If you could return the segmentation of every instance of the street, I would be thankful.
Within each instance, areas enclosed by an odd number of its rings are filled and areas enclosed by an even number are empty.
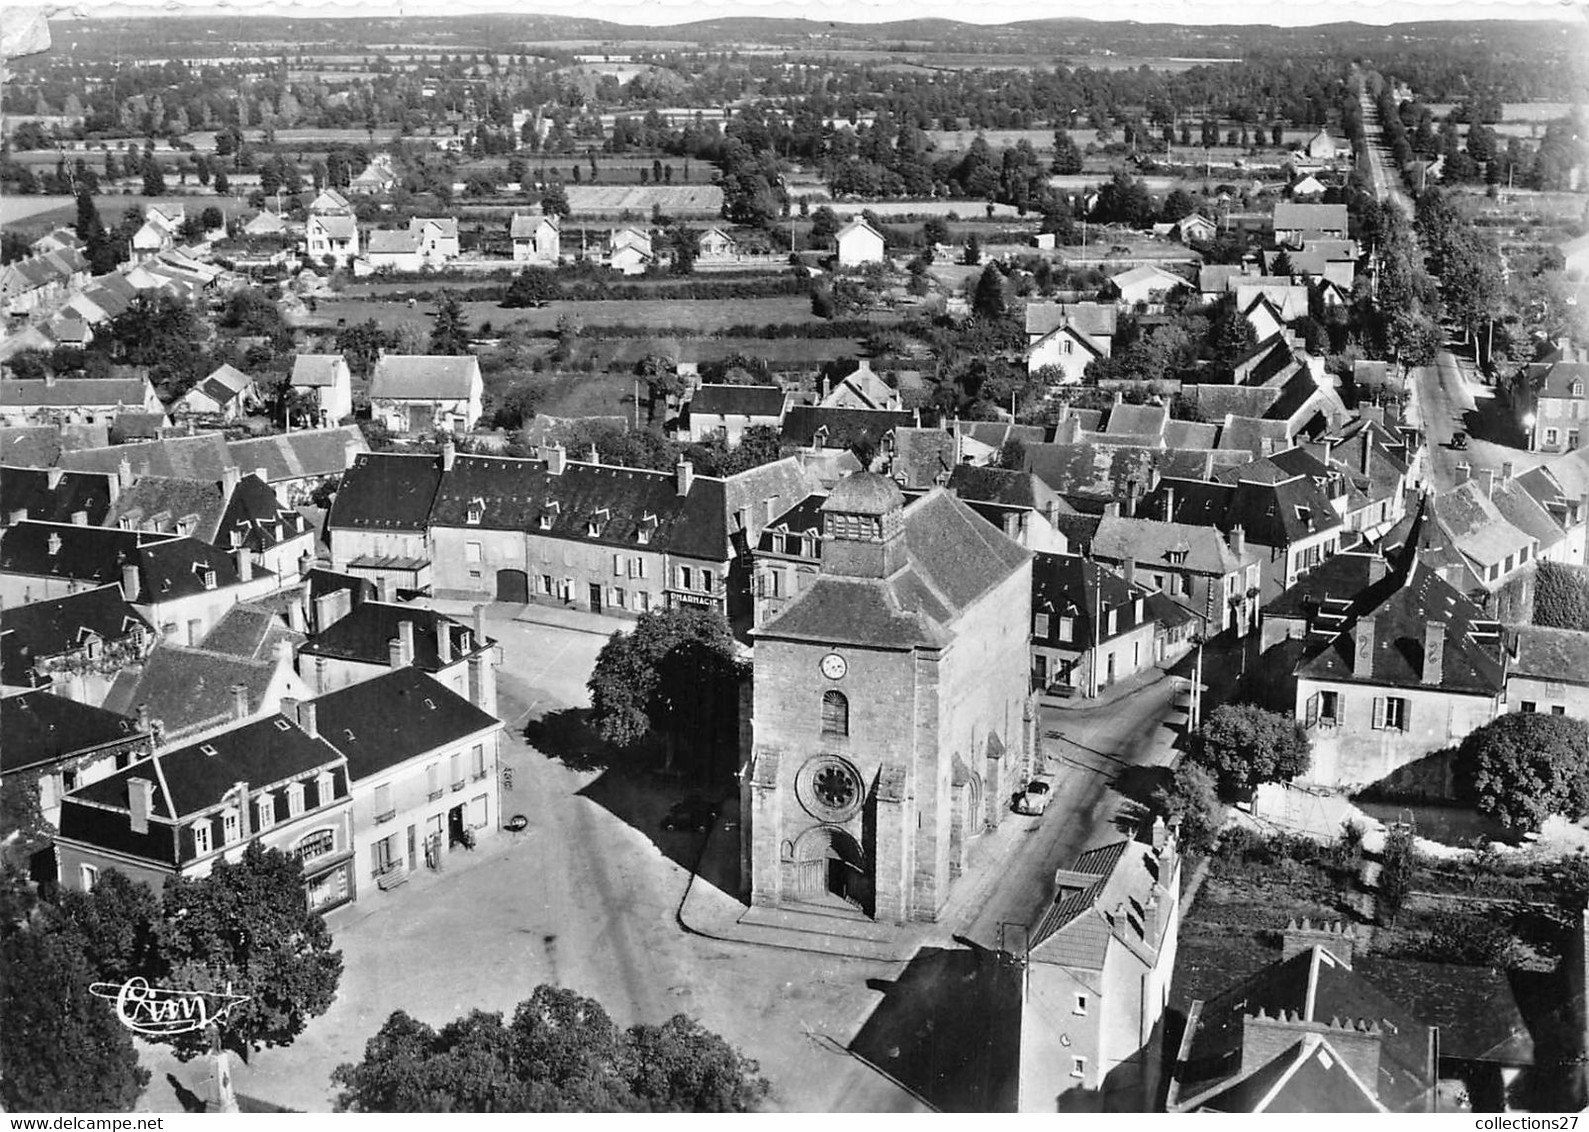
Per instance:
[[[1515,439],[1518,426],[1511,417],[1508,404],[1490,388],[1470,382],[1459,359],[1449,350],[1440,350],[1434,365],[1415,368],[1410,379],[1409,421],[1424,430],[1429,484],[1434,491],[1449,490],[1460,482],[1459,466],[1465,464],[1475,473],[1486,469],[1499,473],[1503,465],[1510,464],[1515,475],[1545,460],[1548,456],[1498,442],[1494,438]],[[1453,434],[1461,430],[1468,435],[1465,449],[1452,448]]]

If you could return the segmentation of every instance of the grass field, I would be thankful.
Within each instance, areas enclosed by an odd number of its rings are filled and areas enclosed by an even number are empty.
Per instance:
[[[664,212],[673,215],[684,213],[717,215],[722,211],[723,193],[720,186],[694,184],[686,186],[588,185],[564,185],[571,210],[576,214],[633,212],[648,215],[654,206],[660,206]]]
[[[580,302],[560,301],[536,310],[506,310],[494,302],[464,302],[463,308],[470,327],[487,320],[498,328],[520,322],[537,331],[553,331],[561,317],[568,316],[582,327],[652,325],[660,328],[671,327],[709,333],[736,325],[814,322],[809,300],[802,296],[791,297],[724,301],[649,300]],[[317,324],[335,326],[340,318],[352,325],[372,318],[387,331],[409,323],[430,328],[435,304],[418,302],[413,307],[401,302],[338,298],[319,300],[314,318]]]

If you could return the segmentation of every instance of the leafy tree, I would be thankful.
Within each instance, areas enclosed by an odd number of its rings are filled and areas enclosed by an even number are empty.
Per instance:
[[[546,214],[562,218],[570,215],[571,209],[565,189],[561,184],[551,184],[544,190],[541,200],[541,206]]]
[[[434,355],[464,355],[468,353],[469,333],[461,302],[452,291],[442,291],[437,299],[437,309],[429,340],[429,352]]]
[[[1012,437],[1000,447],[997,459],[996,466],[1003,469],[1018,471],[1024,470],[1026,466],[1027,456],[1026,444],[1017,437]]]
[[[756,1065],[716,1035],[682,1014],[659,1026],[638,1025],[621,1032],[598,1002],[569,990],[541,985],[505,1025],[501,1014],[475,1011],[437,1030],[396,1011],[367,1044],[362,1061],[337,1066],[331,1079],[344,1088],[337,1101],[338,1109],[371,1112],[608,1112],[641,1111],[738,1112],[754,1110],[769,1090]]]
[[[9,925],[0,946],[0,1014],[5,1020],[5,1041],[0,1044],[0,1098],[8,1112],[53,1111],[130,1112],[150,1077],[140,1066],[130,1033],[116,1019],[112,1004],[91,994],[88,987],[99,977],[85,957],[81,940],[69,926],[44,917],[19,928]]]
[[[688,275],[693,274],[696,261],[699,255],[700,233],[684,225],[678,225],[671,230],[671,241],[673,252],[671,273],[675,275]]]
[[[1409,828],[1399,825],[1388,830],[1381,850],[1376,899],[1378,918],[1387,925],[1394,924],[1410,891],[1419,862],[1414,836]]]
[[[1210,713],[1196,734],[1193,749],[1193,758],[1214,774],[1223,795],[1230,796],[1250,790],[1263,783],[1290,780],[1307,771],[1311,760],[1310,742],[1303,728],[1289,715],[1273,712],[1251,704],[1223,704]]]
[[[981,263],[981,242],[977,234],[973,233],[967,237],[963,257],[964,264],[974,266]]]
[[[364,322],[350,325],[338,331],[335,342],[336,351],[343,355],[354,375],[364,377],[369,375],[382,350],[393,346],[392,337],[372,318]]]
[[[557,298],[560,293],[556,279],[556,273],[550,267],[525,267],[512,281],[500,305],[505,308],[540,307]]]
[[[1535,577],[1533,624],[1538,626],[1589,632],[1589,574],[1582,568],[1550,561],[1539,562]]]
[[[160,902],[148,884],[132,880],[118,870],[110,869],[103,873],[91,892],[62,891],[58,910],[73,926],[83,942],[84,953],[97,978],[109,982],[118,982],[159,969],[160,963],[155,927],[160,918]]]
[[[1008,310],[1003,274],[996,265],[989,264],[980,275],[974,293],[972,307],[978,317],[993,321],[1003,318]]]
[[[952,238],[951,230],[946,220],[938,216],[933,216],[924,222],[922,230],[923,239],[930,246],[948,244]]]
[[[813,245],[825,247],[832,242],[840,227],[838,217],[831,207],[824,205],[817,208],[811,215],[811,225],[810,238]]]
[[[268,337],[279,348],[291,347],[291,333],[282,316],[278,304],[261,290],[254,287],[243,287],[233,292],[228,298],[219,319],[220,326],[241,335]]]
[[[147,197],[157,197],[165,194],[167,190],[161,167],[152,154],[145,157],[141,166],[142,188],[143,195]]]
[[[1162,221],[1168,223],[1177,222],[1195,211],[1195,204],[1191,196],[1183,189],[1178,188],[1171,191],[1166,197],[1161,208],[1160,216]]]
[[[587,686],[591,692],[592,720],[602,738],[620,748],[632,748],[654,735],[663,739],[670,766],[680,739],[700,737],[703,721],[735,702],[739,672],[734,640],[723,615],[703,607],[689,606],[644,612],[628,634],[615,633],[600,651]]]
[[[542,391],[527,380],[513,385],[498,399],[492,421],[492,427],[516,430],[532,422],[537,413]]]
[[[1508,927],[1491,915],[1445,909],[1433,913],[1426,922],[1426,933],[1417,949],[1418,959],[1427,962],[1502,968],[1510,966],[1514,955],[1515,942]]]
[[[1067,130],[1056,130],[1054,137],[1054,148],[1055,152],[1051,167],[1053,173],[1064,175],[1073,175],[1081,173],[1083,169],[1082,154]]]
[[[1534,830],[1550,815],[1559,813],[1575,819],[1589,808],[1589,727],[1581,720],[1565,716],[1520,712],[1506,714],[1467,735],[1457,750],[1456,783],[1458,796],[1511,829]]]
[[[112,318],[107,327],[108,333],[95,339],[93,346],[96,351],[112,350],[125,364],[149,366],[150,376],[168,402],[185,393],[202,375],[207,359],[196,346],[206,338],[206,328],[192,306],[174,295],[142,293],[135,297],[127,309]]]
[[[1169,783],[1154,792],[1150,803],[1172,824],[1179,824],[1179,844],[1185,852],[1208,853],[1214,848],[1225,820],[1226,810],[1219,798],[1216,779],[1208,769],[1190,760],[1182,760]]]

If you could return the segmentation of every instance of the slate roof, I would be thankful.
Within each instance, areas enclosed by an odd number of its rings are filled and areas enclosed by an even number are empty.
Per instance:
[[[1164,405],[1135,405],[1122,403],[1113,406],[1108,415],[1105,432],[1117,435],[1122,434],[1161,437],[1169,420],[1169,409]]]
[[[291,629],[280,612],[265,605],[251,602],[232,605],[199,644],[202,650],[252,660],[273,659],[278,645],[285,642],[292,649],[304,641],[304,635]]]
[[[789,603],[778,616],[754,632],[758,637],[814,639],[884,648],[937,647],[949,643],[948,626],[1029,560],[1029,552],[982,520],[970,508],[939,487],[903,507],[904,566],[885,579],[854,578],[825,571]],[[878,479],[893,488],[892,482],[869,473],[854,473],[850,478]]]
[[[73,701],[41,689],[4,697],[0,702],[0,731],[6,739],[0,746],[0,770],[11,773],[30,767],[53,763],[71,756],[128,740],[138,734],[136,721],[116,712]]]
[[[347,470],[337,491],[326,524],[327,533],[337,528],[354,528],[376,530],[425,531],[442,476],[442,462],[440,456],[385,453],[359,453]]]
[[[537,211],[526,214],[520,214],[516,213],[512,216],[510,226],[510,238],[517,239],[525,239],[533,237],[542,223],[550,223],[554,228],[558,226],[556,218]]]
[[[106,525],[190,535],[208,543],[215,543],[229,499],[221,481],[215,481],[147,476],[138,479],[122,492],[109,513]]]
[[[1146,493],[1157,474],[1160,457],[1157,448],[1137,445],[1101,445],[1081,443],[1077,444],[1027,444],[1025,451],[1025,467],[1061,495],[1125,501],[1129,486],[1134,481],[1142,492]]]
[[[226,469],[236,466],[223,435],[216,431],[184,437],[169,437],[153,441],[63,452],[59,462],[61,467],[76,470],[115,474],[124,460],[134,476],[150,475],[184,479],[221,480]]]
[[[773,553],[773,532],[782,532],[822,538],[822,508],[827,496],[820,494],[812,494],[778,516],[762,530],[757,549],[763,553]],[[804,557],[815,559],[817,555],[809,554]]]
[[[319,733],[346,757],[350,777],[354,782],[379,774],[417,756],[502,725],[500,721],[418,669],[404,667],[320,696],[315,701]]]
[[[312,225],[318,225],[329,237],[337,239],[351,239],[357,236],[357,226],[355,217],[333,214],[317,213],[310,216],[308,223]],[[371,232],[371,244],[380,232]]]
[[[279,668],[275,656],[256,659],[207,650],[161,643],[140,664],[119,671],[103,704],[107,709],[135,716],[140,706],[148,705],[151,721],[162,721],[166,740],[217,726],[234,716],[233,685],[244,685],[252,708],[259,708]]]
[[[1402,586],[1374,608],[1359,613],[1357,619],[1370,618],[1374,626],[1374,654],[1369,673],[1353,670],[1353,622],[1324,644],[1313,643],[1295,671],[1299,677],[1395,687],[1423,687],[1423,653],[1426,625],[1432,621],[1445,626],[1442,672],[1438,687],[1442,691],[1495,697],[1504,690],[1504,676],[1498,624],[1483,617],[1483,610],[1434,572],[1420,563],[1413,567]]]
[[[1116,940],[1150,963],[1160,941],[1146,936],[1140,911],[1149,901],[1163,865],[1149,845],[1127,839],[1084,851],[1073,866],[1060,872],[1061,890],[1030,931],[1030,961],[1096,971],[1103,970],[1111,940]]]
[[[1175,1072],[1177,1103],[1185,1103],[1258,1067],[1243,1063],[1244,1016],[1262,1012],[1272,1020],[1284,1012],[1324,1027],[1337,1019],[1351,1024],[1363,1019],[1380,1027],[1379,1079],[1368,1083],[1381,1103],[1393,1111],[1417,1111],[1427,1104],[1437,1079],[1431,1028],[1323,948],[1315,946],[1265,967],[1219,995],[1194,1006]]]
[[[160,435],[161,429],[169,426],[169,420],[164,412],[123,411],[116,414],[110,426],[110,439],[113,444],[122,444],[135,441],[157,439]]]
[[[1307,204],[1288,202],[1279,202],[1274,205],[1272,226],[1275,230],[1330,231],[1346,231],[1348,226],[1347,206],[1343,204]]]
[[[75,513],[82,511],[90,525],[102,524],[110,508],[111,485],[107,476],[92,473],[60,472],[6,466],[0,470],[0,513],[7,523],[16,512],[26,511],[29,519],[69,523]],[[57,481],[52,488],[50,481],[53,477]]]
[[[86,638],[95,637],[103,641],[116,641],[134,632],[153,633],[152,627],[122,596],[119,585],[108,585],[53,599],[19,605],[6,609],[0,631],[0,680],[9,685],[24,686],[33,683],[31,673],[37,662],[80,648]]]
[[[1194,400],[1213,421],[1220,422],[1227,416],[1261,418],[1280,395],[1278,390],[1244,385],[1193,384],[1183,387],[1183,394]]]
[[[1505,972],[1494,968],[1393,959],[1370,953],[1354,957],[1353,969],[1376,986],[1388,989],[1397,1000],[1413,1004],[1420,1020],[1439,1029],[1439,1056],[1443,1059],[1494,1063],[1514,1068],[1534,1064],[1534,1042]]]
[[[1574,383],[1580,383],[1585,390],[1589,391],[1589,362],[1579,362],[1559,361],[1544,368],[1543,376],[1537,396],[1541,398],[1571,399],[1584,400],[1589,392],[1574,398],[1571,390]]]
[[[230,457],[244,473],[263,471],[262,479],[271,484],[342,474],[357,455],[368,450],[362,433],[355,424],[333,428],[301,431],[285,434],[231,441],[227,445]]]
[[[0,382],[0,406],[21,408],[38,407],[57,408],[131,406],[141,407],[145,404],[150,388],[146,379],[86,378],[63,378],[53,380],[9,378]]]
[[[1254,458],[1262,457],[1267,444],[1269,452],[1281,451],[1291,443],[1289,424],[1283,420],[1268,420],[1245,417],[1228,417],[1221,430],[1218,447],[1223,451],[1238,453]]]
[[[1216,447],[1220,430],[1219,424],[1169,419],[1165,423],[1163,433],[1163,442],[1170,450],[1193,450],[1208,451]]]
[[[1070,326],[1089,338],[1112,339],[1117,327],[1118,311],[1116,304],[1091,302],[1077,303],[1058,303],[1032,302],[1027,305],[1025,313],[1025,328],[1029,343],[1037,340],[1064,326]]]
[[[911,428],[899,427],[894,430],[894,448],[889,473],[906,488],[928,488],[939,483],[938,477],[950,472],[955,465],[956,439],[949,433],[939,428]]]
[[[1566,532],[1548,510],[1532,497],[1529,492],[1515,481],[1495,484],[1490,498],[1499,513],[1510,525],[1538,542],[1538,552],[1542,553],[1566,539]]]
[[[1183,564],[1175,568],[1222,577],[1258,560],[1258,554],[1250,549],[1238,557],[1215,528],[1138,518],[1105,517],[1100,520],[1091,542],[1091,553],[1100,558],[1116,562],[1131,558],[1140,566],[1171,564],[1171,551],[1184,552]]]
[[[777,386],[717,385],[705,384],[695,390],[685,407],[691,415],[753,416],[777,419],[781,417],[784,409],[785,394],[782,388]]]
[[[1515,636],[1515,657],[1509,665],[1509,675],[1522,678],[1589,685],[1589,632],[1533,626],[1518,626],[1510,630]]]
[[[1324,1035],[1310,1032],[1249,1074],[1234,1081],[1229,1087],[1198,1105],[1199,1112],[1244,1113],[1382,1113],[1387,1111]]]
[[[884,437],[891,429],[916,426],[915,414],[903,411],[846,409],[796,405],[790,407],[783,418],[782,435],[785,441],[803,446],[813,445],[819,428],[827,429],[824,447],[845,448],[864,435],[880,448]]]
[[[293,387],[329,387],[335,384],[339,370],[347,366],[342,354],[300,354],[295,357],[291,380]]]
[[[377,360],[371,378],[369,395],[372,399],[419,400],[449,399],[466,400],[481,387],[481,377],[477,359],[472,356],[436,356],[387,354]]]
[[[1035,556],[1033,569],[1032,608],[1034,613],[1047,613],[1074,618],[1075,623],[1071,637],[1061,638],[1057,618],[1051,618],[1047,637],[1040,636],[1034,627],[1032,637],[1033,643],[1078,651],[1090,646],[1096,635],[1102,641],[1112,640],[1135,631],[1154,619],[1146,603],[1150,591],[1143,585],[1126,582],[1124,577],[1104,563],[1075,554],[1055,554],[1040,552]],[[1113,634],[1107,633],[1107,614],[1117,610],[1116,628]],[[1101,610],[1104,617],[1098,628],[1094,627],[1095,614]],[[1138,618],[1135,603],[1139,599],[1143,600],[1142,616]]]
[[[984,502],[1031,509],[1041,509],[1043,501],[1038,498],[1042,482],[1030,472],[1016,471],[1001,468],[961,465],[954,468],[946,486],[957,498],[967,502]]]
[[[135,601],[142,604],[167,601],[204,591],[202,571],[214,570],[218,590],[240,582],[233,555],[193,538],[145,532],[28,521],[9,528],[0,539],[0,570],[25,575],[74,579],[102,585],[121,582],[123,561],[137,564],[141,589]],[[60,537],[59,550],[52,555],[49,550],[51,534]],[[269,572],[255,565],[254,577],[269,576]]]
[[[1324,609],[1329,617],[1342,619],[1340,624],[1366,610],[1375,608],[1404,583],[1405,572],[1373,552],[1347,551],[1329,557],[1299,577],[1297,581],[1263,607],[1263,616],[1302,619],[1313,617]],[[1379,579],[1373,579],[1376,561],[1382,566]]]
[[[365,252],[370,255],[385,254],[413,254],[418,252],[421,240],[420,232],[408,230],[390,230],[379,229],[369,232]]]
[[[494,646],[494,640],[477,641],[471,625],[434,610],[393,603],[365,600],[356,605],[348,614],[304,642],[299,655],[319,656],[383,666],[390,665],[390,642],[399,637],[399,623],[406,621],[414,625],[414,651],[413,666],[425,672],[438,672],[442,667],[438,645],[439,634],[447,633],[451,644],[451,664]]]

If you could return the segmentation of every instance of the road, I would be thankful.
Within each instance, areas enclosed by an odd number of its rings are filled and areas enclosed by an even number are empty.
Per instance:
[[[1399,175],[1395,172],[1393,156],[1385,142],[1378,107],[1365,91],[1360,96],[1367,155],[1371,182],[1378,200],[1393,204],[1410,218],[1413,213],[1412,206],[1401,189]]]
[[[1007,820],[1027,824],[1029,831],[996,877],[997,886],[977,895],[977,910],[959,934],[983,946],[998,947],[1001,923],[1034,924],[1053,898],[1055,869],[1066,867],[1107,830],[1117,813],[1133,807],[1113,786],[1124,768],[1166,765],[1174,758],[1175,725],[1185,722],[1183,680],[1168,675],[1120,700],[1091,707],[1044,708],[1042,724],[1044,756],[1055,779],[1055,795],[1045,814],[1037,817],[1010,815]]]

